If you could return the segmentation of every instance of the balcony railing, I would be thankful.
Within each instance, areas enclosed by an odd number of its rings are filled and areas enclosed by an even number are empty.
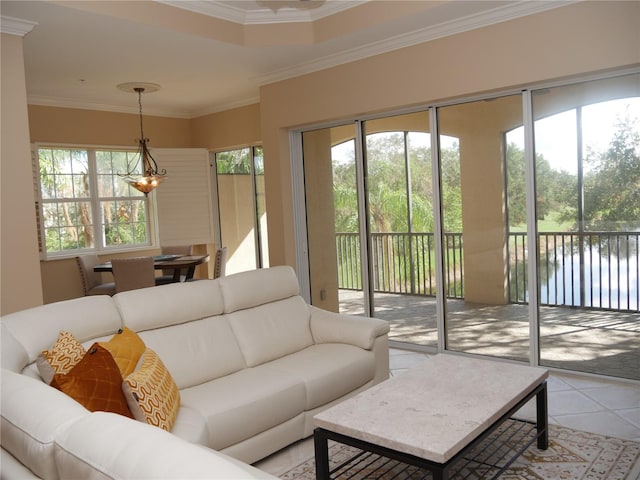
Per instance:
[[[638,253],[640,232],[600,232],[580,233],[550,232],[539,234],[540,264],[538,270],[540,281],[540,301],[541,305],[566,306],[627,311],[637,311],[640,304],[640,261]],[[436,293],[436,266],[434,233],[376,233],[371,235],[371,252],[373,288],[375,292],[432,296]],[[509,264],[509,303],[528,303],[527,267],[528,257],[526,233],[510,233],[508,242]],[[360,269],[360,241],[357,233],[338,233],[336,237],[338,260],[338,288],[358,290],[362,289]],[[445,295],[449,298],[463,299],[463,239],[461,233],[446,233],[443,246],[444,256]]]
[[[375,292],[435,296],[436,291],[436,280],[435,276],[436,266],[434,233],[373,233],[371,237],[371,254],[373,274],[373,288]],[[360,269],[360,242],[358,233],[338,233],[336,237],[338,257],[338,277],[339,288],[358,290],[362,289]],[[463,298],[462,243],[462,233],[447,233],[445,237],[445,249],[447,253],[445,260],[445,277],[447,281],[447,296],[454,298]]]

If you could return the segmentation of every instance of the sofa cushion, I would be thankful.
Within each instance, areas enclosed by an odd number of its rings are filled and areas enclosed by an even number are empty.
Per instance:
[[[124,325],[139,333],[143,331],[179,324],[216,315],[223,313],[223,304],[217,280],[201,280],[196,282],[173,283],[150,288],[127,291],[116,294],[113,298],[120,312]]]
[[[55,455],[61,478],[74,479],[207,479],[217,478],[231,480],[240,479],[276,479],[269,474],[202,446],[189,443],[163,430],[113,414],[102,412],[95,412],[74,423],[69,429],[58,436],[55,443]]]
[[[171,432],[173,434],[191,443],[195,443],[208,446],[208,430],[205,418],[201,413],[194,409],[181,404]]]
[[[139,334],[146,345],[156,351],[174,378],[179,389],[190,387],[234,372],[246,367],[244,359],[226,316],[220,315],[165,328],[144,331]],[[177,344],[182,347],[176,349]]]
[[[146,347],[141,338],[126,326],[121,329],[107,342],[99,342],[100,345],[110,352],[119,368],[123,378],[135,370],[137,364]]]
[[[122,377],[119,369],[110,353],[96,342],[87,352],[81,361],[66,374],[56,374],[50,385],[65,393],[91,411],[106,411],[121,414],[133,418],[122,391]]]
[[[330,402],[360,387],[373,379],[375,371],[373,353],[351,345],[343,344],[320,344],[311,346],[303,350],[265,364],[264,368],[272,368],[283,371],[302,379],[306,388],[306,411]]]
[[[235,373],[201,385],[181,390],[181,396],[183,404],[200,412],[207,421],[209,436],[209,447],[219,450],[265,431],[294,417],[303,411],[305,402],[305,386],[298,378],[280,371],[257,367],[242,370]]]
[[[52,347],[47,350],[43,350],[36,360],[37,367],[40,374],[45,383],[50,384],[55,374],[66,374],[78,363],[82,360],[86,352],[85,348],[81,344],[72,333],[65,331],[61,331],[58,338]]]
[[[299,285],[294,270],[289,266],[278,266],[270,268],[259,269],[222,277],[218,279],[224,302],[224,312],[229,313],[265,304],[271,302],[288,298],[299,294]]]
[[[300,350],[314,343],[309,324],[310,313],[307,305],[301,297],[296,296],[247,309],[236,311],[227,315],[247,365],[252,367]]]
[[[28,355],[29,363],[34,362],[42,350],[49,349],[55,342],[61,331],[65,330],[73,333],[81,343],[98,337],[111,335],[122,326],[120,315],[112,298],[107,295],[98,295],[78,298],[44,305],[13,313],[2,317],[2,322],[17,341],[21,343]]]
[[[1,423],[2,447],[39,477],[45,479],[58,479],[54,456],[54,440],[58,432],[74,421],[89,414],[85,408],[61,392],[47,385],[43,382],[20,374],[3,369],[0,376],[1,384]]]
[[[124,379],[122,387],[126,400],[135,419],[171,432],[180,406],[180,395],[176,383],[158,355],[151,349],[147,348],[143,354],[138,368]]]

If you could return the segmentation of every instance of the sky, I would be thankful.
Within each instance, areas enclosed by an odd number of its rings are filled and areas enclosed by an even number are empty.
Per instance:
[[[534,130],[536,154],[542,154],[554,170],[562,170],[572,173],[577,173],[577,139],[576,116],[575,110],[570,110],[536,121]],[[636,128],[640,130],[640,97],[598,103],[583,107],[582,112],[582,130],[584,144],[600,152],[607,150],[614,133],[618,114],[628,108],[631,118],[637,119]],[[522,127],[515,134],[514,141],[523,147]],[[582,155],[588,154],[586,148]]]

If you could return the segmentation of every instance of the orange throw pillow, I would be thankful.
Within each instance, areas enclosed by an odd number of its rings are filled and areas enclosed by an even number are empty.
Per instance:
[[[119,368],[123,378],[134,371],[139,360],[146,347],[141,338],[133,331],[126,327],[117,332],[108,342],[99,342],[99,344],[110,352]]]
[[[140,366],[137,370],[125,378],[122,387],[134,419],[171,431],[180,406],[180,395],[175,381],[158,355],[151,349],[147,348],[143,354]]]
[[[66,374],[78,363],[82,360],[86,352],[81,343],[69,331],[61,331],[55,343],[50,350],[43,350],[36,360],[36,365],[43,380],[48,384],[50,384],[55,374]]]
[[[72,368],[67,374],[56,374],[50,385],[62,391],[77,401],[90,411],[103,411],[116,413],[133,418],[122,390],[122,376],[118,367],[109,351],[95,342],[79,363]]]

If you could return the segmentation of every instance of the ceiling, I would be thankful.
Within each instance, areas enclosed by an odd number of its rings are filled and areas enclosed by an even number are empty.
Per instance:
[[[148,82],[161,85],[160,91],[143,95],[144,113],[189,118],[260,101],[258,88],[262,85],[452,34],[561,6],[574,1],[484,0],[255,0],[79,1],[22,1],[0,0],[3,33],[14,27],[30,30],[24,37],[25,68],[28,102],[33,104],[137,113],[137,98],[116,88],[118,84],[129,82]]]

